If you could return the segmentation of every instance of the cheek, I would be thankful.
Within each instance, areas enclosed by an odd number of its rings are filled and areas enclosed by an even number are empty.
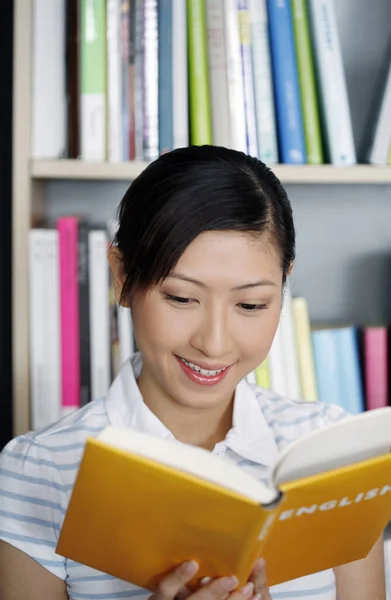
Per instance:
[[[278,326],[280,313],[279,309],[275,309],[269,308],[264,311],[256,318],[248,318],[246,325],[242,327],[239,333],[241,341],[242,350],[243,354],[253,357],[255,356],[260,357],[262,361],[269,352],[271,346]]]
[[[186,336],[186,319],[181,318],[181,311],[176,311],[171,308],[163,300],[145,299],[142,304],[137,305],[132,311],[133,325],[134,333],[140,349],[143,350],[148,346],[153,346],[153,349],[166,347],[179,342]]]

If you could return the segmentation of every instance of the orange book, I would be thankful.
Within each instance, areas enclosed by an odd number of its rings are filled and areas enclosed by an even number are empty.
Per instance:
[[[214,577],[236,574],[242,584],[246,581],[257,558],[266,558],[269,586],[365,557],[391,518],[391,406],[355,415],[298,440],[280,454],[267,487],[232,463],[226,462],[203,449],[127,429],[108,427],[96,438],[88,439],[56,550],[58,554],[153,591],[162,577],[181,562],[190,559],[198,561],[200,568],[193,586],[204,576]]]

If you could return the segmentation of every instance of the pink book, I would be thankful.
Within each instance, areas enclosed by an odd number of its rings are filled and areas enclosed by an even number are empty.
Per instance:
[[[368,410],[374,409],[388,405],[388,360],[387,337],[387,327],[367,327],[364,331],[364,358],[365,378],[366,406]]]
[[[80,360],[79,337],[79,312],[78,289],[78,219],[74,217],[60,217],[57,222],[57,227],[59,234],[60,278],[61,351],[62,402],[63,415],[80,408]]]

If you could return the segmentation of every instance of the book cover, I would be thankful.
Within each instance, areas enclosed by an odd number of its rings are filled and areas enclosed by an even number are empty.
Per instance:
[[[189,92],[190,136],[192,145],[213,144],[212,133],[210,95],[208,69],[207,30],[206,11],[205,0],[187,0],[188,40]]]
[[[66,413],[80,408],[80,346],[79,315],[78,268],[78,221],[77,217],[60,217],[57,222],[59,242],[60,286],[61,349],[62,410]]]
[[[358,339],[358,332],[356,327],[350,326],[336,329],[334,334],[336,337],[337,353],[339,364],[339,369],[341,393],[346,410],[351,414],[356,414],[361,412],[365,409],[364,402],[364,393],[359,352]]]
[[[384,325],[379,327],[364,327],[364,363],[366,408],[370,410],[388,405],[388,352],[387,329]]]
[[[91,400],[90,346],[91,342],[90,337],[90,325],[89,321],[90,299],[89,266],[89,244],[88,240],[89,232],[89,225],[85,219],[80,219],[78,223],[78,276],[79,318],[79,323],[80,367],[80,402],[82,407]]]
[[[388,71],[385,75],[385,85],[383,85],[382,95],[374,132],[374,136],[372,142],[369,155],[369,162],[376,165],[384,165],[388,163],[388,159],[391,141],[391,59],[390,57]]]
[[[307,301],[302,297],[296,297],[292,299],[292,307],[298,355],[299,368],[301,385],[302,399],[308,401],[313,401],[318,399],[314,360],[311,333],[310,320]]]
[[[255,113],[253,69],[251,51],[251,31],[249,7],[248,0],[237,0],[240,42],[242,75],[244,94],[245,121],[246,125],[246,145],[247,153],[253,156],[258,156],[258,150]]]
[[[144,9],[143,13],[144,19],[143,60],[143,158],[148,161],[156,159],[159,154],[159,87],[158,78],[159,68],[158,45],[158,11],[157,0],[144,0]]]
[[[172,9],[173,17],[173,30],[175,34],[172,41],[172,70],[175,75],[173,86],[173,148],[187,147],[189,143],[189,127],[188,104],[188,59],[187,36],[187,4],[182,0],[173,0],[173,5]]]
[[[173,8],[171,0],[159,0],[158,5],[158,86],[159,120],[159,154],[164,153],[173,149],[173,60],[172,56],[173,48]]]
[[[228,87],[231,140],[231,147],[236,150],[246,152],[247,150],[244,93],[243,81],[241,69],[241,62],[240,39],[236,0],[224,0],[224,21],[226,52]]]
[[[301,164],[306,163],[306,154],[298,76],[295,51],[291,8],[288,0],[268,0],[267,4],[269,21],[270,42],[272,59],[274,87],[275,92],[278,134],[279,138],[280,155],[283,163]]]
[[[300,93],[306,147],[307,161],[310,164],[320,164],[324,162],[321,133],[318,101],[315,77],[313,54],[311,42],[307,9],[306,0],[291,0],[295,43],[299,79]]]
[[[287,396],[292,399],[300,399],[302,394],[301,387],[297,345],[292,306],[292,296],[290,282],[287,282],[284,293],[283,304],[280,318],[280,322],[285,370]]]
[[[80,153],[80,124],[79,97],[80,92],[79,87],[80,72],[79,48],[80,44],[79,35],[79,0],[67,0],[66,5],[66,68],[66,83],[67,105],[67,157],[73,159],[78,158]]]
[[[122,79],[121,33],[121,10],[122,0],[107,0],[107,109],[107,157],[110,162],[118,162],[122,160],[123,145],[122,98],[122,92],[123,88]]]
[[[336,165],[351,165],[356,163],[356,156],[344,68],[337,25],[334,0],[309,0],[308,4],[316,66],[320,91],[319,95],[322,114],[322,124],[325,131],[325,138],[328,161]]]
[[[257,385],[265,389],[270,389],[270,376],[269,361],[267,356],[266,359],[256,368],[255,372]]]
[[[257,558],[263,555],[267,564],[269,586],[363,558],[374,545],[391,516],[390,453],[391,407],[355,416],[325,428],[297,441],[281,453],[273,472],[271,486],[266,486],[237,466],[223,461],[208,451],[168,439],[158,438],[132,430],[109,428],[97,437],[88,439],[57,546],[56,553],[153,591],[161,578],[182,561],[192,558],[199,563],[200,569],[191,587],[203,576],[215,577],[235,573],[241,584],[246,581]],[[94,501],[98,492],[99,502]]]
[[[144,160],[144,149],[143,145],[144,133],[144,77],[145,73],[144,68],[144,31],[145,27],[144,10],[144,4],[143,0],[131,0],[130,11],[130,34],[134,42],[134,75],[133,79],[134,127],[134,160]],[[130,102],[133,102],[131,97]]]
[[[318,398],[321,402],[332,403],[340,406],[346,410],[348,409],[342,391],[340,378],[339,359],[337,344],[337,338],[334,331],[331,327],[330,329],[323,329],[315,330],[311,332],[317,388],[318,394]]]
[[[82,160],[105,161],[107,154],[106,134],[107,130],[106,74],[106,5],[105,0],[81,0],[80,19],[80,100],[81,156]]]
[[[220,146],[231,147],[231,129],[229,100],[228,77],[225,23],[224,16],[224,0],[207,0],[206,4],[207,18],[208,50],[209,79],[210,83],[212,123],[213,144]]]
[[[258,151],[258,157],[267,164],[278,163],[278,151],[275,108],[274,100],[270,49],[266,0],[249,0],[251,32],[251,43],[254,89],[256,124]]]

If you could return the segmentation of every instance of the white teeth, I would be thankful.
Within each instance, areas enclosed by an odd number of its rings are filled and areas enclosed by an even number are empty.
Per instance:
[[[197,372],[200,372],[201,375],[206,376],[214,376],[220,373],[225,370],[225,368],[218,370],[206,370],[195,364],[185,360],[184,358],[180,358],[181,361],[192,369]]]

